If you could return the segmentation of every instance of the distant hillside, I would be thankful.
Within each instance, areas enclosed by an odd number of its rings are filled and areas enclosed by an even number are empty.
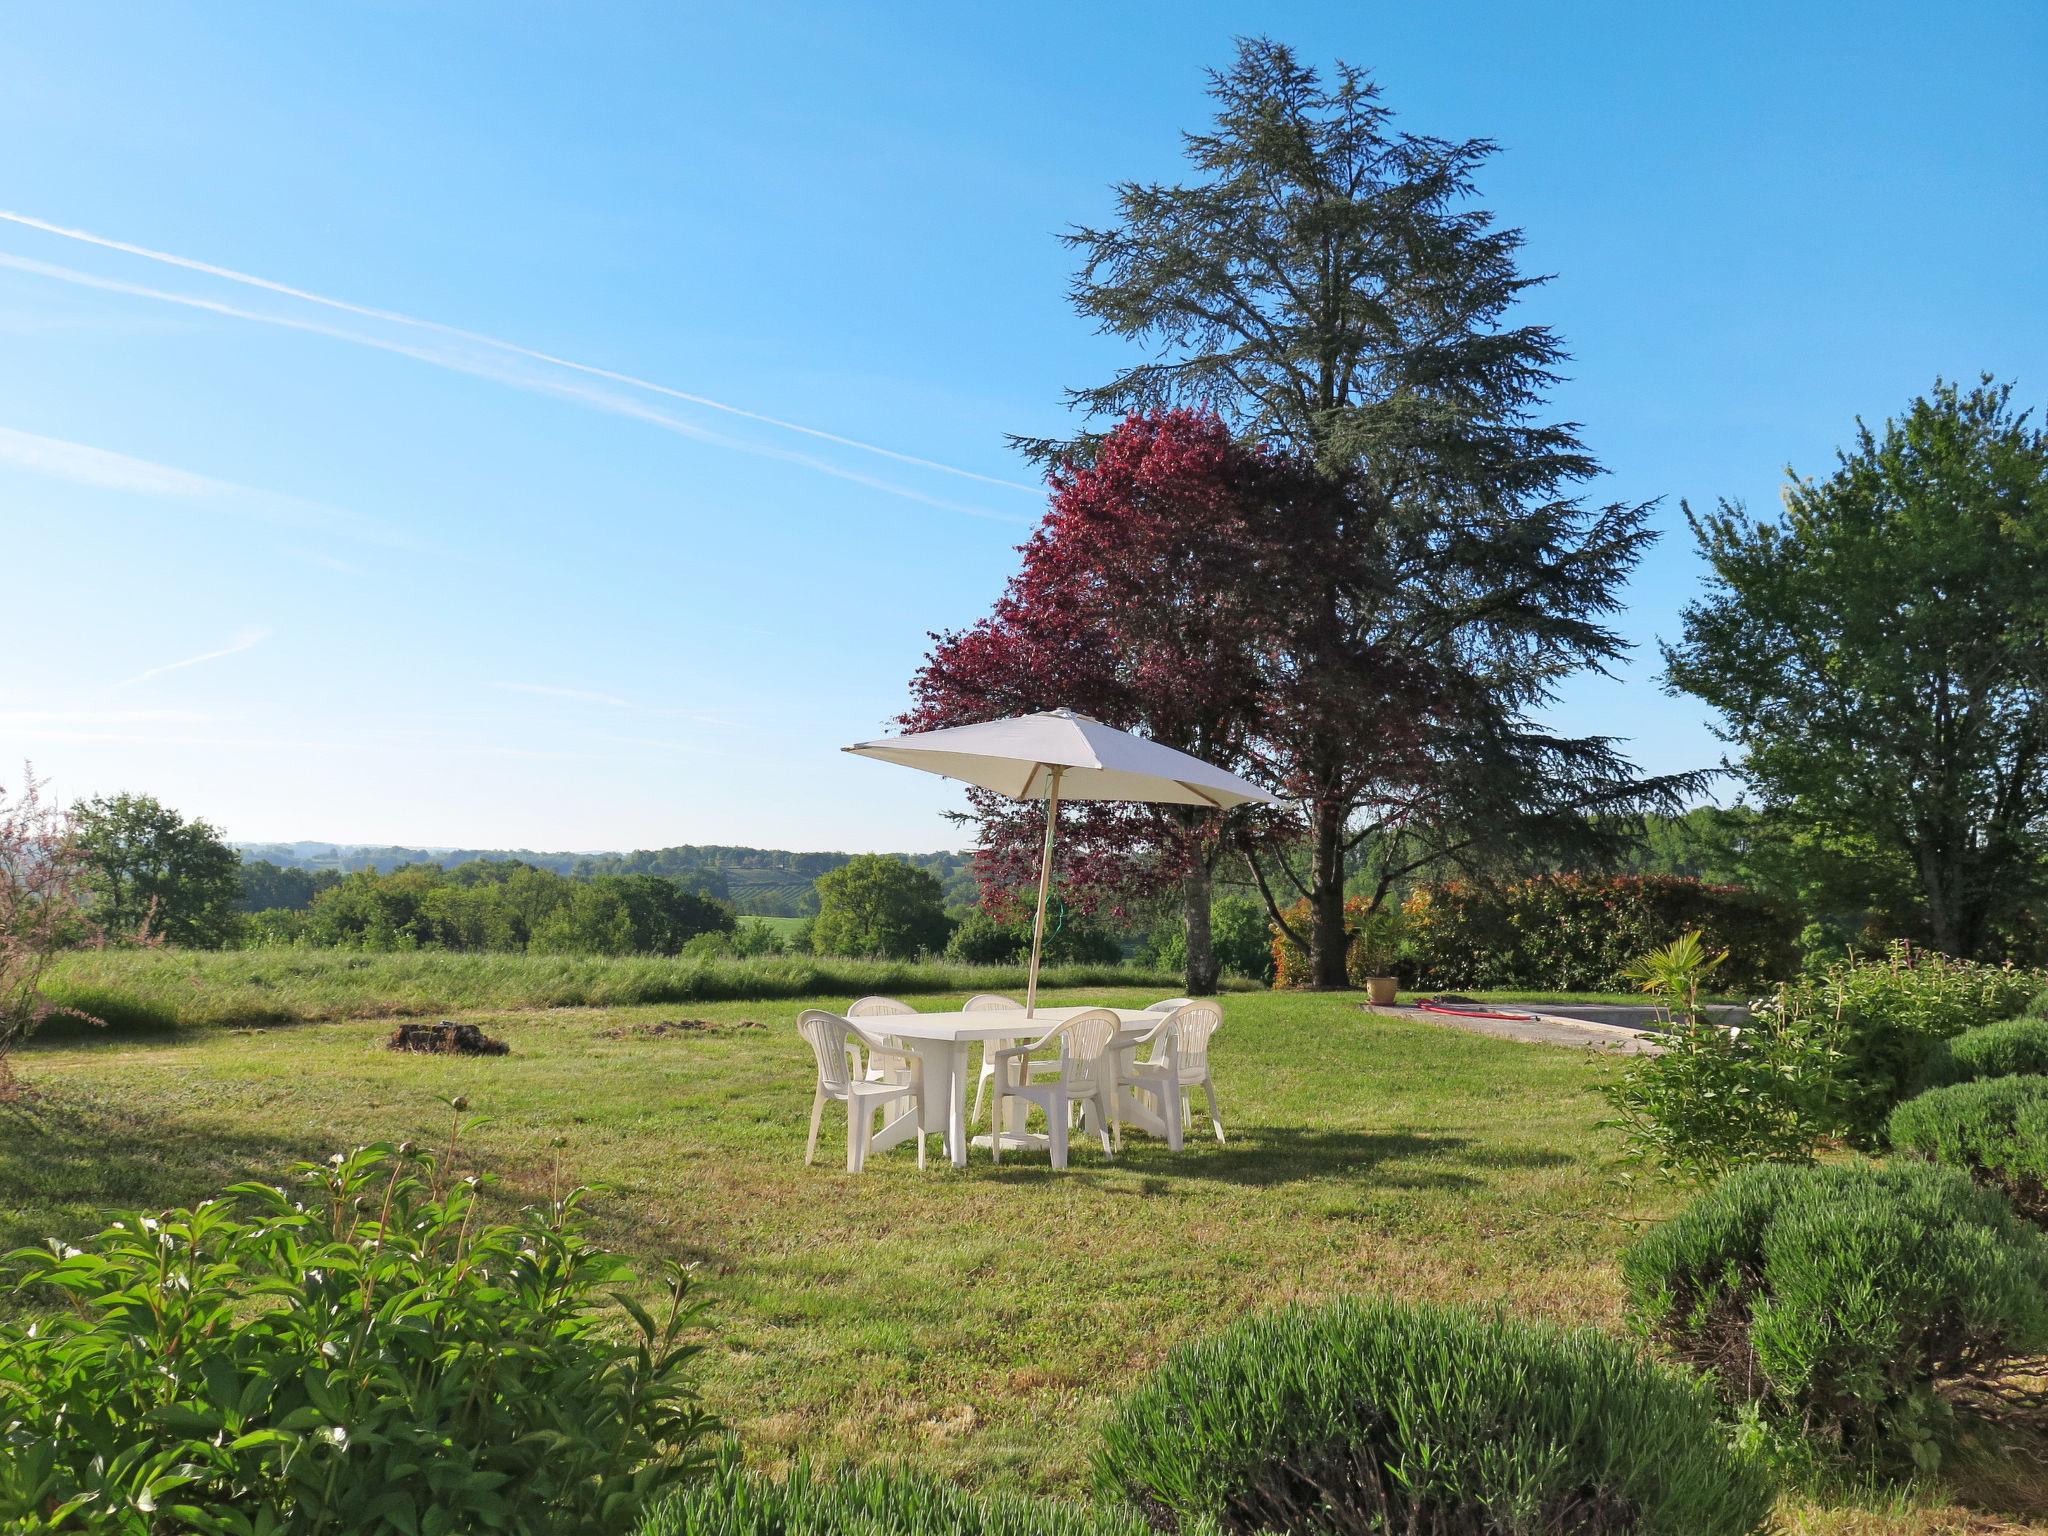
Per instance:
[[[366,869],[387,871],[408,863],[432,863],[447,867],[476,860],[517,861],[580,879],[602,874],[644,873],[665,876],[704,894],[730,901],[744,915],[800,917],[815,911],[813,883],[819,875],[847,863],[852,856],[842,852],[804,852],[719,845],[688,845],[623,853],[346,845],[308,841],[286,843],[243,843],[235,845],[246,863],[264,861],[285,868],[347,872]],[[971,902],[976,894],[970,855],[959,851],[896,855],[941,879],[949,906]]]

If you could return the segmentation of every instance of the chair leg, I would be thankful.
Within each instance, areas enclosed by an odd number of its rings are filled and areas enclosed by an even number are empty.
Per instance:
[[[1203,1085],[1207,1098],[1212,1128],[1219,1144],[1225,1144],[1225,1135],[1217,1105],[1217,1099],[1212,1079],[1205,1078]]]
[[[848,1099],[848,1125],[847,1172],[858,1173],[863,1170],[871,1119],[852,1097]]]
[[[1069,1120],[1071,1101],[1062,1101],[1057,1111],[1048,1114],[1048,1124],[1052,1166],[1056,1170],[1064,1170],[1068,1164]]]
[[[809,1134],[804,1163],[808,1166],[814,1163],[817,1144],[820,1133],[823,1111],[827,1096],[821,1083],[815,1092],[810,1121]]]
[[[991,1102],[991,1143],[992,1161],[999,1166],[1003,1130],[1006,1096],[1002,1090],[1002,1086],[998,1084],[994,1089]]]
[[[1094,1118],[1106,1158],[1113,1160],[1115,1153],[1112,1143],[1111,1128],[1114,1127],[1116,1143],[1120,1146],[1121,1134],[1120,1117],[1115,1106],[1113,1094],[1106,1091],[1098,1091]],[[1106,1100],[1108,1106],[1107,1125],[1103,1111]]]
[[[973,1105],[968,1118],[968,1124],[970,1129],[979,1122],[984,1102],[989,1090],[992,1074],[985,1066],[978,1079]]]
[[[1183,1101],[1180,1094],[1162,1091],[1159,1096],[1163,1120],[1166,1126],[1168,1147],[1171,1151],[1178,1152],[1184,1148],[1184,1137]]]

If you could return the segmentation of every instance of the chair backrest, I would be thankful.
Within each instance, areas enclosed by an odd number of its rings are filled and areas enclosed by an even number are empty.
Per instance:
[[[849,1006],[844,1017],[853,1018],[908,1015],[916,1012],[914,1008],[896,999],[875,995],[860,998]]]
[[[1094,1009],[1067,1019],[1051,1033],[1060,1040],[1062,1081],[1069,1090],[1088,1090],[1096,1085],[1108,1061],[1110,1045],[1121,1030],[1120,1018],[1112,1009]]]
[[[798,1032],[814,1051],[820,1083],[829,1091],[844,1095],[858,1069],[850,1059],[853,1028],[845,1017],[814,1009],[801,1012],[798,1021]]]
[[[994,994],[979,994],[972,997],[964,1004],[963,1012],[1005,1011],[1022,1011],[1022,1004],[1002,995]]]
[[[1169,1018],[1175,1027],[1180,1065],[1183,1072],[1192,1075],[1206,1075],[1208,1071],[1208,1048],[1211,1037],[1221,1027],[1223,1020],[1220,1005],[1212,1002],[1190,1002],[1174,1012]]]
[[[1192,1000],[1187,998],[1170,998],[1156,1002],[1148,1007],[1145,1011],[1151,1013],[1169,1014],[1189,1005]]]

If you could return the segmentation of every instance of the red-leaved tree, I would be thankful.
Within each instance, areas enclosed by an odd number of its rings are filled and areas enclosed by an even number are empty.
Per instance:
[[[1294,471],[1284,462],[1238,442],[1214,414],[1178,409],[1129,419],[1099,442],[1090,460],[1054,469],[1048,514],[1022,550],[1022,564],[988,618],[964,630],[939,635],[915,679],[904,728],[924,731],[1064,706],[1226,767],[1241,768],[1266,705],[1261,654],[1265,636],[1257,574],[1277,486]],[[1081,801],[1063,807],[1057,854],[1061,890],[1089,909],[1179,885],[1188,933],[1187,985],[1192,994],[1213,991],[1218,977],[1209,934],[1210,890],[1217,858],[1257,813]],[[982,836],[978,867],[986,899],[997,905],[1034,882],[1044,828],[1044,807],[977,792],[972,797]]]

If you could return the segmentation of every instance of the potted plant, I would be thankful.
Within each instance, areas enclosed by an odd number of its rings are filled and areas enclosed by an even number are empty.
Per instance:
[[[1354,932],[1351,951],[1351,969],[1354,977],[1363,976],[1369,1002],[1377,1007],[1395,1003],[1399,980],[1395,974],[1401,948],[1403,921],[1400,909],[1392,904],[1383,904],[1364,918]]]

